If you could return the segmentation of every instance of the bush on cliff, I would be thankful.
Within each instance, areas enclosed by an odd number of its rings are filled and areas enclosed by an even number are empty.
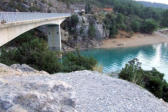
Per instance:
[[[163,74],[159,72],[155,69],[153,69],[150,71],[146,71],[141,68],[141,63],[139,63],[137,59],[135,59],[131,61],[127,64],[126,64],[125,68],[123,68],[119,75],[119,77],[125,80],[127,80],[131,82],[135,83],[145,88],[155,95],[156,96],[163,99],[164,100],[168,102],[168,84],[164,79],[164,74]]]
[[[63,29],[67,30],[70,34],[76,34],[77,28],[76,30],[77,26],[78,22],[79,24],[79,20],[78,15],[72,15],[71,17],[66,20],[65,21],[62,25]]]

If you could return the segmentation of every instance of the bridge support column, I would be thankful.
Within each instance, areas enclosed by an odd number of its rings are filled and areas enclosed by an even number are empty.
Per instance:
[[[50,50],[54,50],[61,51],[62,49],[61,40],[61,36],[60,25],[49,25],[48,28],[48,45]]]

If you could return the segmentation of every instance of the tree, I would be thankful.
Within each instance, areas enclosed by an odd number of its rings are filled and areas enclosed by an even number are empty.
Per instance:
[[[121,30],[125,30],[125,25],[124,21],[125,19],[123,14],[119,13],[120,14],[117,14],[116,20],[117,24],[117,28]]]
[[[91,5],[91,1],[89,0],[85,0],[85,10],[86,14],[91,13],[92,9]]]
[[[152,70],[148,71],[146,71],[141,68],[141,63],[137,60],[139,59],[135,59],[131,61],[127,64],[126,65],[119,74],[119,77],[125,80],[127,80],[131,82],[135,83],[145,88],[156,96],[163,99],[164,100],[168,102],[168,84],[164,79],[164,74],[161,73],[154,68]]]
[[[92,22],[90,25],[89,23],[88,35],[91,39],[92,38],[96,36],[96,31],[95,26]]]
[[[71,34],[75,34],[76,32],[76,27],[79,22],[79,20],[78,15],[73,15],[65,21],[62,25],[62,27],[66,30],[68,30]]]
[[[141,25],[140,27],[141,23],[139,21],[135,20],[133,21],[132,21],[131,25],[131,29],[135,32],[139,32],[140,30]]]
[[[141,32],[144,33],[151,33],[157,29],[158,25],[159,24],[155,23],[157,22],[152,19],[147,19],[142,23],[141,28]]]
[[[168,10],[167,10],[163,12],[162,17],[162,21],[161,22],[162,26],[167,27],[168,27]]]
[[[109,29],[109,37],[114,37],[118,32],[118,25],[116,21],[116,15],[112,14],[107,14],[104,20],[104,26],[108,31]]]
[[[72,53],[68,53],[64,55],[63,62],[63,66],[64,66],[63,70],[64,72],[68,72],[80,70],[94,70],[92,69],[96,66],[97,62],[94,58],[90,57],[85,57],[80,54],[78,50],[76,52]]]
[[[90,4],[88,2],[85,6],[85,10],[86,14],[90,13],[92,9]]]

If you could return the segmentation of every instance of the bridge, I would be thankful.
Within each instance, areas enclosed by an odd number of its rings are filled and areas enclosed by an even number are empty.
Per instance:
[[[20,12],[0,12],[0,47],[17,37],[22,34],[32,29],[36,28],[40,26],[47,25],[48,45],[50,49],[55,50],[61,50],[61,36],[60,25],[66,18],[70,16],[70,14],[64,13],[44,13]]]

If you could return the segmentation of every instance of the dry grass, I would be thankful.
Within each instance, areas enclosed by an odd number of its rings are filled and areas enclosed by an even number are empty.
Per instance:
[[[103,66],[99,64],[97,64],[94,68],[93,66],[93,70],[98,72],[101,73],[103,72]]]

